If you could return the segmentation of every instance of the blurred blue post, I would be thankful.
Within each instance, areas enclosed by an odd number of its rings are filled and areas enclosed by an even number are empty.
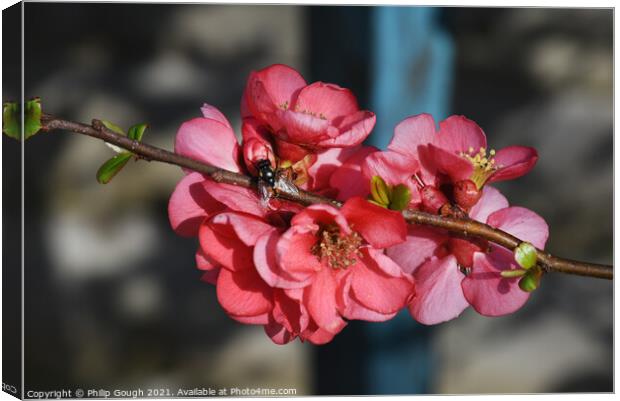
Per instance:
[[[447,117],[449,110],[453,70],[453,44],[447,33],[439,26],[438,15],[442,9],[414,7],[374,7],[372,12],[374,51],[371,98],[371,109],[377,114],[377,124],[367,143],[382,149],[386,147],[392,136],[395,125],[406,117],[424,112],[431,113],[437,122]],[[366,325],[370,342],[374,345],[367,356],[366,374],[369,394],[406,394],[427,393],[432,376],[434,361],[429,339],[432,329],[416,323],[409,315],[407,311],[403,311],[394,319],[386,323]]]

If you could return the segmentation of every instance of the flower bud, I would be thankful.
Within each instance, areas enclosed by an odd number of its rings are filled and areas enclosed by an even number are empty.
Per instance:
[[[478,202],[483,192],[479,190],[474,182],[470,180],[463,180],[458,182],[454,185],[453,192],[454,200],[456,204],[465,209],[468,209],[474,206]]]
[[[255,166],[256,163],[261,160],[269,160],[272,168],[276,167],[275,157],[272,149],[270,145],[258,139],[253,138],[245,141],[243,148],[243,153],[245,164],[252,175],[256,175],[257,173]]]
[[[423,186],[420,190],[422,201],[422,206],[425,211],[436,214],[442,206],[448,203],[448,199],[441,191],[436,188],[432,186]]]

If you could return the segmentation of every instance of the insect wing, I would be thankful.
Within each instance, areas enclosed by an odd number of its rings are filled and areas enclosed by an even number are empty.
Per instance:
[[[299,190],[292,181],[286,174],[278,174],[275,184],[275,187],[278,191],[293,195],[299,195]]]
[[[260,202],[261,206],[265,208],[269,208],[269,204],[271,196],[271,189],[267,183],[262,180],[259,180],[258,185],[258,190],[260,198]]]

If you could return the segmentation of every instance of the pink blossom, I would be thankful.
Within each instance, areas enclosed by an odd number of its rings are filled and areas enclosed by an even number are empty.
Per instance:
[[[355,97],[350,91],[333,84],[318,82],[308,85],[299,73],[292,68],[281,64],[276,64],[250,74],[242,100],[242,113],[244,118],[253,117],[275,137],[275,144],[278,149],[277,153],[284,159],[297,162],[307,154],[323,149],[348,147],[359,145],[369,134],[374,126],[376,118],[373,112],[360,110]]]
[[[410,276],[402,272],[401,268],[383,253],[383,249],[403,241],[406,233],[406,224],[400,214],[371,204],[361,198],[352,198],[339,210],[331,206],[322,204],[312,205],[293,217],[290,228],[283,233],[272,232],[258,241],[254,253],[254,261],[259,274],[269,286],[298,291],[300,301],[320,329],[333,334],[339,332],[346,324],[344,318],[374,321],[383,321],[391,318],[406,304],[414,289],[413,282]]]
[[[486,137],[482,129],[472,121],[462,116],[452,116],[441,122],[437,132],[433,117],[428,114],[420,114],[406,119],[397,125],[387,151],[375,153],[368,157],[363,168],[367,179],[378,174],[389,184],[405,184],[412,190],[412,207],[416,207],[425,201],[427,196],[437,196],[436,190],[446,184],[450,187],[450,193],[443,194],[448,198],[453,198],[464,209],[469,209],[479,198],[479,192],[486,183],[508,180],[522,176],[532,169],[538,158],[536,150],[530,147],[518,146],[510,146],[497,151],[487,149]],[[434,204],[426,209],[435,209]],[[428,187],[423,192],[422,187]],[[438,210],[427,210],[433,212]]]
[[[529,297],[529,293],[522,291],[518,286],[518,278],[503,278],[500,274],[502,270],[519,268],[511,252],[497,245],[483,241],[467,240],[437,229],[411,225],[408,229],[407,241],[389,248],[387,254],[407,272],[412,274],[416,282],[416,294],[409,306],[409,311],[415,319],[424,324],[435,324],[455,318],[468,306],[472,305],[477,312],[489,316],[497,316],[511,313],[523,306]],[[548,236],[548,226],[542,218],[530,210],[519,207],[509,207],[507,200],[494,188],[486,186],[479,201],[469,212],[469,217],[507,232],[542,249]]]

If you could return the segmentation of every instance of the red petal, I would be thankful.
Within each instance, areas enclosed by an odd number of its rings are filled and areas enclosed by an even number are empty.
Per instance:
[[[298,95],[292,106],[292,110],[313,114],[320,118],[329,120],[329,121],[355,113],[359,110],[355,97],[350,90],[338,86],[333,84],[328,84],[321,82],[315,82],[299,91]]]
[[[260,278],[254,269],[247,269],[234,272],[223,268],[220,272],[217,283],[217,298],[224,310],[231,315],[243,317],[260,315],[271,311],[273,305],[271,301],[272,291]]]
[[[522,291],[518,286],[518,278],[507,279],[500,276],[501,270],[512,269],[516,268],[512,253],[504,249],[494,247],[492,254],[475,253],[472,271],[462,282],[462,287],[465,297],[478,313],[487,316],[499,316],[512,313],[522,307],[529,297],[529,293]]]
[[[509,206],[507,199],[496,188],[486,185],[483,188],[482,196],[469,212],[471,218],[483,223],[486,223],[489,215],[494,212]]]
[[[261,205],[258,196],[254,190],[230,184],[217,183],[209,179],[203,182],[205,190],[215,199],[233,210],[250,214],[261,217],[266,217],[268,210]]]
[[[351,289],[351,279],[352,275],[348,274],[347,278],[338,294],[338,299],[339,308],[343,316],[349,320],[360,320],[378,322],[386,321],[394,317],[398,313],[396,312],[389,314],[382,314],[367,308],[357,300],[354,293]]]
[[[500,167],[488,180],[487,182],[495,182],[508,180],[517,178],[529,172],[535,165],[538,159],[537,151],[534,148],[521,146],[509,146],[498,151],[494,157],[496,166]]]
[[[316,145],[321,148],[338,147],[345,147],[356,146],[362,143],[368,136],[374,127],[376,121],[376,117],[374,113],[367,111],[360,111],[342,119],[337,127],[337,134],[334,136],[330,135],[330,138],[323,139]]]
[[[387,255],[393,260],[406,272],[411,274],[425,262],[436,255],[437,249],[450,238],[444,232],[433,228],[414,225],[409,225],[408,228],[407,238],[405,242],[394,246],[387,249]]]
[[[232,128],[227,118],[215,107],[206,103],[205,102],[201,108],[202,113],[204,118],[215,120],[226,126],[232,130]]]
[[[465,276],[460,272],[455,257],[451,255],[440,259],[435,258],[422,265],[414,274],[416,282],[416,294],[409,306],[410,313],[418,322],[429,325],[440,323],[453,319],[460,315],[469,305],[463,294],[461,283]]]
[[[297,226],[293,226],[282,235],[276,245],[276,265],[279,266],[283,273],[275,273],[286,280],[290,277],[292,281],[297,281],[299,285],[290,285],[282,281],[282,285],[290,288],[303,286],[306,282],[314,277],[318,271],[323,270],[323,267],[318,257],[311,252],[312,248],[317,243],[317,238],[314,231],[310,231]]]
[[[346,324],[337,312],[336,297],[336,283],[331,270],[326,268],[320,270],[315,276],[313,283],[304,292],[304,302],[311,316],[319,327],[333,334],[338,333]]]
[[[362,164],[367,157],[377,151],[376,147],[368,146],[362,146],[341,166],[333,172],[329,178],[329,185],[338,190],[337,200],[343,201],[351,197],[358,196],[366,197],[370,192],[369,179],[362,173]]]
[[[235,235],[247,246],[254,246],[259,237],[273,230],[273,227],[262,220],[255,217],[255,216],[232,212],[216,214],[210,221],[210,225],[227,225],[233,228]]]
[[[524,241],[528,241],[538,248],[543,249],[549,234],[548,226],[543,218],[529,209],[518,207],[511,207],[499,210],[491,214],[487,219],[487,223],[492,226],[498,228],[511,234]]]
[[[430,114],[423,113],[418,115],[406,118],[395,127],[394,135],[387,149],[406,155],[412,156],[417,158],[417,150],[419,145],[424,145],[432,142],[435,137],[435,122],[433,118]]]
[[[474,171],[474,168],[471,162],[463,157],[451,152],[435,146],[431,144],[427,146],[427,150],[434,166],[436,170],[449,176],[453,182],[469,179]]]
[[[177,133],[175,144],[175,152],[220,168],[235,172],[240,172],[239,161],[239,148],[237,140],[231,128],[216,120],[204,118],[196,118],[182,124]]]
[[[376,248],[386,248],[405,241],[407,232],[407,226],[401,213],[383,208],[372,204],[360,197],[356,197],[348,200],[341,209],[340,211],[346,218],[352,229],[362,235],[366,241]]]
[[[234,270],[247,269],[253,269],[252,256],[252,249],[243,243],[237,236],[233,229],[230,225],[212,224],[209,220],[201,225],[199,232],[199,239],[202,251],[211,258],[226,268]]]
[[[193,172],[182,178],[176,187],[169,201],[168,210],[169,217],[172,228],[180,235],[185,236],[196,236],[200,225],[205,218],[224,209],[224,206],[207,193],[202,184],[206,178],[199,173]]]
[[[305,280],[300,281],[286,271],[281,268],[276,259],[276,246],[281,236],[275,229],[269,233],[259,238],[254,248],[253,257],[254,263],[257,271],[263,280],[271,287],[288,288],[299,288],[308,285],[311,281],[311,277]]]
[[[474,150],[474,152],[478,152],[480,148],[487,148],[486,137],[482,129],[474,122],[463,116],[453,115],[440,123],[440,129],[434,144],[441,148],[453,153],[467,152],[471,146]]]

